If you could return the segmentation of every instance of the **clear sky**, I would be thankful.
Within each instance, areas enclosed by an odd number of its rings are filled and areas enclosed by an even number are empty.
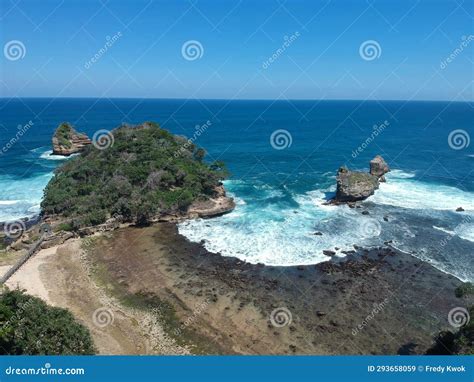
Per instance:
[[[474,24],[474,2],[469,0],[382,1],[226,0],[186,1],[118,0],[0,0],[0,40],[2,51],[0,58],[0,96],[71,97],[223,98],[230,99],[359,99],[473,100]]]

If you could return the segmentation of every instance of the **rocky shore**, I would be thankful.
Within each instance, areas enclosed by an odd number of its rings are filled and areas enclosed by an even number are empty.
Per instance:
[[[440,330],[450,329],[447,319],[451,309],[466,303],[455,297],[454,291],[461,283],[457,278],[443,273],[424,262],[388,247],[369,250],[359,248],[344,259],[333,258],[326,262],[309,266],[276,267],[259,264],[253,265],[234,258],[208,252],[201,244],[190,242],[179,234],[174,224],[160,223],[150,227],[121,229],[97,240],[89,249],[89,256],[114,294],[121,299],[148,301],[148,309],[160,309],[161,304],[173,307],[177,321],[174,335],[199,347],[205,344],[206,352],[237,354],[423,354],[433,343],[433,338]]]

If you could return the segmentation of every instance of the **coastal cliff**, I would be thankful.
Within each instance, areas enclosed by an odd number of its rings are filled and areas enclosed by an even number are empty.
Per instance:
[[[84,151],[84,149],[92,143],[90,139],[86,135],[82,133],[78,133],[68,122],[64,122],[57,128],[52,138],[53,154],[54,155],[70,156],[70,155]]]

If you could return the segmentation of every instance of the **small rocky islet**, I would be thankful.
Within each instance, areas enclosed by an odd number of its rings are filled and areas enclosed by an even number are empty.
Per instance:
[[[336,204],[352,203],[364,200],[374,194],[379,187],[380,182],[386,182],[385,174],[390,171],[389,167],[383,158],[379,154],[375,158],[370,161],[370,172],[354,171],[349,170],[345,167],[341,167],[337,173],[337,186],[335,198],[330,201],[330,204]]]

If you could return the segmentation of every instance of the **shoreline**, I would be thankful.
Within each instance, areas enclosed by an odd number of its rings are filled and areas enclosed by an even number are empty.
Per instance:
[[[125,227],[93,236],[71,239],[56,247],[42,250],[14,275],[7,285],[25,287],[27,291],[45,299],[45,294],[34,292],[46,290],[47,302],[69,309],[90,328],[101,354],[184,354],[190,352],[196,354],[423,354],[432,343],[435,335],[442,330],[451,329],[447,323],[449,309],[468,303],[454,296],[454,289],[461,284],[459,280],[410,255],[390,248],[361,249],[343,259],[333,259],[313,265],[283,266],[269,266],[247,262],[207,251],[200,243],[191,242],[179,233],[176,223],[161,222],[147,227]],[[97,328],[92,319],[93,310],[103,305],[111,310],[118,321],[105,329]],[[141,338],[142,334],[156,326],[168,345],[155,352],[146,338]],[[137,317],[147,317],[148,329],[139,324],[133,331],[129,326]]]
[[[161,224],[163,223],[178,224],[188,220],[192,220],[198,218],[207,220],[224,215],[232,211],[235,206],[235,202],[233,198],[225,195],[210,199],[206,206],[207,210],[194,208],[185,215],[180,216],[174,215],[165,215],[157,217],[151,220],[150,225]],[[117,229],[132,228],[141,228],[132,222],[120,223],[116,225],[107,222],[98,226],[86,227],[81,230],[81,234],[74,238],[84,238],[91,237],[98,233],[111,232]],[[442,273],[453,277],[461,282],[473,282],[470,280],[464,280],[456,275],[437,267],[433,264],[416,256],[411,252],[400,249],[390,243],[385,245],[386,247],[414,258],[421,262],[429,265]],[[16,220],[23,223],[28,231],[35,227],[39,228],[42,223],[48,223],[48,219],[44,220],[39,213],[31,217],[20,218]],[[287,267],[310,266],[315,266],[327,262],[325,261],[296,264],[279,264],[251,263],[237,257],[221,255],[224,257],[236,258],[240,261],[255,265],[261,265],[273,267]],[[331,256],[327,259],[343,262],[351,255],[346,252],[356,251],[353,246],[348,249],[341,249],[337,252],[345,256]],[[373,245],[375,246],[357,246],[361,249],[368,250],[375,250],[381,246]],[[204,249],[210,253],[213,253],[205,248],[203,244],[192,241],[179,232],[178,234],[191,243],[202,245]],[[0,222],[0,231],[4,225],[9,222]],[[15,248],[15,252],[19,251]],[[61,231],[65,233],[68,231]]]
[[[113,232],[109,238],[100,237],[91,253],[109,283],[117,282],[111,289],[120,296],[133,299],[144,294],[150,298],[155,297],[172,305],[180,322],[211,344],[217,340],[216,352],[226,354],[400,354],[423,353],[432,343],[434,334],[449,327],[446,320],[450,309],[463,303],[454,296],[454,289],[462,283],[455,277],[442,273],[430,265],[409,255],[386,248],[372,250],[362,249],[344,261],[328,261],[314,265],[281,267],[247,263],[236,258],[226,257],[208,251],[198,243],[192,243],[178,233],[176,224],[160,223],[148,228],[129,228]],[[272,321],[272,313],[279,308],[292,319],[280,326]],[[367,319],[380,304],[384,308],[367,324]]]

